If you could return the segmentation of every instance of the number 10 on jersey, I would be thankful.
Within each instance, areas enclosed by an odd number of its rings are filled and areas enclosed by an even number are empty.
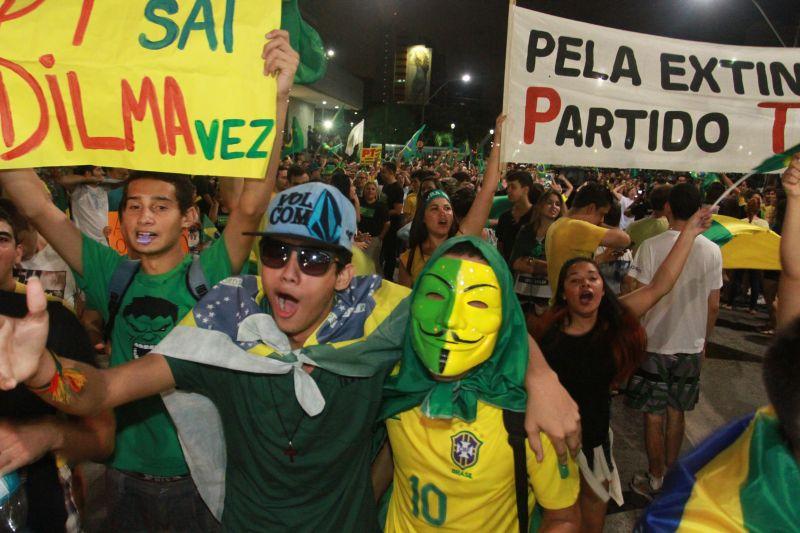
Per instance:
[[[420,489],[420,480],[416,475],[409,478],[412,494],[412,512],[415,517],[420,516],[420,507],[423,519],[430,524],[434,526],[442,526],[446,520],[447,504],[447,496],[437,487],[431,483],[424,484]],[[431,500],[435,500],[432,506]]]

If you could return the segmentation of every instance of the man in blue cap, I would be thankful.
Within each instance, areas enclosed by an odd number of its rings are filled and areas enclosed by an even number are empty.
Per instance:
[[[31,341],[39,332],[28,325],[25,344],[0,356],[0,388],[15,380],[36,387],[65,368],[85,374],[85,386],[64,402],[43,398],[68,412],[79,413],[129,402],[138,397],[171,391],[162,397],[178,430],[191,473],[208,505],[227,530],[314,530],[358,531],[375,529],[378,521],[369,473],[375,450],[373,443],[384,379],[397,361],[408,318],[408,290],[375,276],[354,277],[351,261],[352,238],[356,231],[355,211],[348,199],[332,186],[310,182],[278,193],[267,209],[269,224],[260,241],[261,275],[228,278],[216,285],[149,355],[109,370],[99,371],[56,356],[30,357],[43,349]],[[29,321],[35,321],[38,303],[29,300]]]

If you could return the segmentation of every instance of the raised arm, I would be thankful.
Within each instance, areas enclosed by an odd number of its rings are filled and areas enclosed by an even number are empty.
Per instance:
[[[103,182],[103,177],[98,178],[92,175],[88,176],[83,176],[72,173],[60,175],[56,179],[57,182],[64,187],[70,189],[81,184],[88,184],[97,185]]]
[[[680,274],[691,251],[695,238],[706,230],[711,224],[711,211],[706,208],[700,208],[687,222],[668,255],[656,271],[650,283],[620,297],[620,301],[624,303],[635,316],[639,317],[643,315],[651,308],[666,294],[672,289]]]
[[[52,202],[43,183],[32,169],[20,169],[0,171],[0,186],[8,197],[39,232],[72,269],[82,275],[82,238],[79,230]]]
[[[502,135],[502,129],[506,116],[501,114],[496,121],[494,143],[487,164],[482,186],[468,212],[460,224],[460,232],[465,235],[481,236],[492,208],[492,203],[500,178],[500,147]]]
[[[563,175],[559,173],[558,180],[564,184],[565,189],[562,194],[567,198],[569,198],[573,191],[574,187],[570,181]]]
[[[299,55],[290,47],[288,31],[275,30],[266,35],[270,41],[263,47],[264,69],[264,76],[277,76],[276,119],[274,140],[264,179],[246,179],[231,214],[223,235],[234,272],[239,272],[248,258],[252,247],[253,237],[242,235],[243,232],[257,231],[262,217],[266,210],[275,182],[280,161],[280,154],[288,107],[289,94],[299,62]]]
[[[795,154],[789,166],[782,176],[783,185],[787,198],[787,202],[780,247],[780,251],[782,271],[780,278],[778,293],[777,325],[781,327],[800,315],[800,154]]]
[[[135,400],[173,389],[176,384],[164,356],[150,354],[126,364],[106,370],[100,370],[80,362],[58,358],[45,348],[48,331],[47,301],[41,284],[37,278],[31,278],[28,283],[26,298],[29,312],[24,318],[0,317],[0,390],[11,390],[22,382],[45,401],[67,413],[84,416],[98,414],[111,408]]]

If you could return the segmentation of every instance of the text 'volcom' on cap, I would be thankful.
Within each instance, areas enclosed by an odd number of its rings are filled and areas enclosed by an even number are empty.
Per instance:
[[[318,182],[311,182],[286,189],[276,195],[270,203],[267,210],[267,226],[263,236],[290,237],[312,240],[331,247],[339,247],[351,251],[353,238],[357,230],[355,207],[337,188]]]

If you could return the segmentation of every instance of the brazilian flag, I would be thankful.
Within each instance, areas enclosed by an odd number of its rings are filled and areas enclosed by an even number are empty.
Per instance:
[[[282,154],[283,157],[301,152],[305,149],[305,142],[302,128],[297,117],[296,116],[292,118],[292,122],[290,130],[290,137],[288,142],[284,143]]]
[[[767,228],[755,225],[743,220],[720,215],[713,215],[711,226],[703,235],[720,246],[723,260],[723,268],[731,269],[781,270],[779,250],[780,246],[780,236]]]
[[[800,467],[786,444],[773,409],[768,407],[721,428],[675,465],[665,479],[661,495],[646,510],[635,530],[639,533],[650,532],[669,533],[681,531],[706,531],[711,532],[734,531],[760,532],[797,531],[800,521]]]

